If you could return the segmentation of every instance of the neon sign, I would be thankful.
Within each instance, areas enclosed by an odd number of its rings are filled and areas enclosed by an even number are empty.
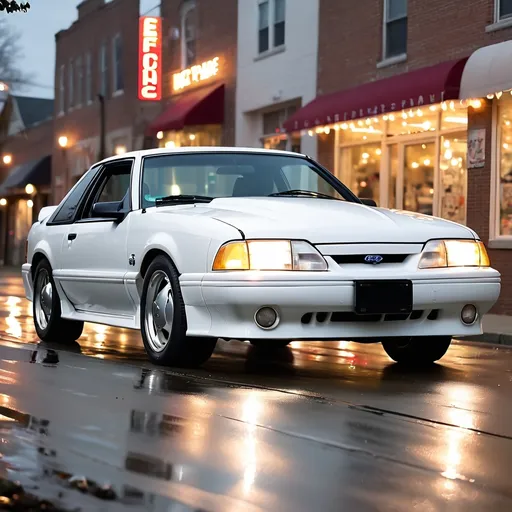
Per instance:
[[[195,83],[199,83],[217,75],[219,70],[219,57],[215,57],[215,58],[198,65],[194,65],[180,72],[173,74],[173,90],[178,91],[186,88]]]
[[[138,79],[138,96],[139,100],[150,101],[157,101],[161,99],[162,95],[161,73],[162,67],[162,21],[160,17],[143,16],[139,20],[139,56]]]

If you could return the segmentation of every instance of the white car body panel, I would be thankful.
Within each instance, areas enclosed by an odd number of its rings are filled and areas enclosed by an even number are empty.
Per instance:
[[[33,300],[32,267],[33,258],[43,255],[49,260],[61,301],[62,317],[129,328],[140,328],[140,301],[142,290],[141,264],[150,251],[158,250],[168,255],[177,267],[186,310],[189,335],[241,339],[348,339],[387,336],[439,335],[472,335],[481,333],[481,318],[496,303],[500,290],[500,273],[491,268],[450,268],[418,270],[420,254],[427,240],[448,238],[478,239],[476,233],[467,227],[434,217],[340,201],[292,197],[258,197],[218,198],[206,204],[178,205],[140,209],[139,192],[141,158],[145,155],[168,154],[170,150],[151,150],[130,153],[104,161],[134,157],[131,194],[132,210],[122,222],[77,222],[70,224],[47,226],[47,222],[56,207],[43,207],[28,236],[28,262],[21,267],[27,299]],[[212,263],[219,248],[227,241],[245,238],[306,239],[323,254],[330,268],[325,272],[211,272]],[[388,322],[384,317],[375,322],[361,321],[350,316],[354,306],[354,279],[412,279],[414,289],[414,310],[422,312],[419,318]],[[338,264],[335,257],[356,254],[394,254],[407,255],[405,262],[382,265]],[[254,323],[254,313],[263,305],[274,306],[280,316],[280,324],[274,330],[263,330]],[[480,318],[470,327],[460,322],[460,309],[466,303],[476,304]],[[285,152],[238,148],[214,148],[215,153],[220,151],[289,154]],[[181,148],[176,153],[211,152],[212,148]],[[437,319],[427,319],[432,310],[440,311]],[[312,320],[305,325],[302,318],[310,313]],[[317,313],[327,313],[323,321],[317,319]],[[77,234],[75,240],[68,240],[68,234]],[[128,263],[133,254],[134,264]]]

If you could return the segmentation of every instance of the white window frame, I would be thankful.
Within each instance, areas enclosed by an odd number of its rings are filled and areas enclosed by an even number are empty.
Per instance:
[[[121,46],[121,58],[123,51],[121,34],[117,33],[112,40],[112,81],[113,85],[112,90],[112,96],[114,97],[123,94],[124,90],[124,83],[123,87],[119,87],[119,81],[121,81],[123,77],[118,76],[118,66],[116,50],[116,45],[119,40]],[[121,59],[120,69],[121,75],[123,74],[122,57]]]
[[[187,43],[190,42],[186,40],[186,34],[185,25],[187,17],[191,14],[193,15],[196,8],[196,4],[195,0],[189,0],[183,4],[181,11],[180,17],[181,33],[180,41],[181,51],[181,69],[186,69],[191,66],[187,61]],[[197,43],[197,24],[195,18],[194,23],[194,42]]]
[[[501,18],[500,15],[500,8],[501,0],[495,0],[494,5],[494,19],[495,23],[504,23],[508,22],[512,23],[512,13],[509,15],[505,17]]]
[[[92,55],[90,51],[85,54],[85,89],[84,93],[85,95],[84,99],[84,103],[88,105],[92,103]]]
[[[72,110],[74,106],[75,97],[74,96],[74,64],[73,59],[70,59],[68,69],[68,99],[67,97],[69,110]]]
[[[65,65],[61,63],[59,70],[59,115],[63,115],[65,113],[66,105],[66,100],[65,77]]]
[[[103,42],[100,48],[99,68],[100,74],[99,72],[100,85],[99,90],[100,88],[100,94],[106,97],[108,90],[108,77],[107,54],[107,43]]]
[[[499,115],[499,107],[497,101],[493,101],[492,110],[491,149],[491,168],[490,177],[491,181],[490,188],[490,201],[489,248],[512,249],[512,235],[500,235],[500,210],[501,206],[500,195],[500,186],[501,144],[501,125]]]
[[[390,56],[387,55],[387,31],[388,23],[404,18],[405,17],[398,18],[388,19],[388,7],[390,0],[383,0],[383,19],[382,42],[382,60],[381,62],[390,64],[404,61],[407,57],[407,40],[406,43],[406,51],[398,55]],[[409,19],[408,18],[408,10],[405,18]]]
[[[257,4],[257,8],[255,16],[256,22],[256,52],[258,56],[265,56],[285,50],[286,40],[286,26],[287,2],[284,0],[285,4],[285,15],[284,19],[285,33],[285,42],[277,46],[275,44],[275,40],[274,35],[276,19],[276,0],[259,0]],[[268,49],[262,52],[259,51],[259,30],[260,32],[259,6],[264,3],[268,3]]]
[[[76,86],[75,94],[76,98],[75,105],[77,108],[82,106],[83,102],[83,58],[80,56],[75,59]]]

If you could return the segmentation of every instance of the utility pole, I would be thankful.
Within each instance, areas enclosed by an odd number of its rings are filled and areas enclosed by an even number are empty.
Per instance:
[[[105,98],[103,94],[98,94],[98,98],[100,106],[100,140],[98,160],[102,160],[106,157],[105,152],[106,154],[106,149],[105,136],[106,138],[105,129]]]

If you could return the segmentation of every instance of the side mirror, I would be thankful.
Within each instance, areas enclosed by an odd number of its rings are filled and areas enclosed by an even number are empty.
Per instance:
[[[358,199],[362,202],[361,203],[367,206],[376,207],[377,205],[376,201],[372,199],[366,198],[360,198]]]
[[[112,219],[119,222],[123,220],[126,216],[126,212],[119,210],[120,202],[101,202],[93,204],[92,212],[92,216],[96,218],[105,218]]]

